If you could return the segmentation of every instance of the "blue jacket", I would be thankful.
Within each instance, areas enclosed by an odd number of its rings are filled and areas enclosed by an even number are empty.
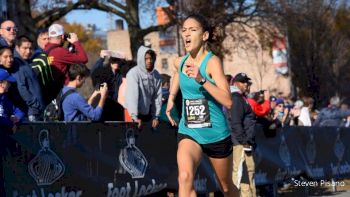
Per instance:
[[[28,107],[28,115],[39,115],[44,111],[45,107],[43,99],[41,90],[40,85],[34,72],[28,62],[22,59],[16,50],[14,53],[14,64],[13,66],[17,69],[14,74],[15,79],[16,77],[18,91],[23,99],[26,103]]]
[[[20,109],[13,105],[13,103],[7,98],[6,94],[0,94],[0,127],[2,127],[4,126],[8,128],[12,128],[13,127],[13,123],[10,119],[12,115],[15,115],[19,120],[23,119],[24,115],[24,114]]]
[[[347,118],[345,117],[350,116],[350,110],[342,110],[339,108],[335,106],[328,106],[330,107],[323,108],[318,115],[317,118],[314,123],[313,126],[332,126],[337,127],[341,126],[341,124],[343,120],[343,118]]]
[[[64,115],[64,121],[85,121],[89,119],[93,121],[98,121],[101,117],[103,109],[99,107],[94,108],[86,102],[86,101],[78,92],[74,92],[70,94],[63,100],[62,105],[62,107]],[[62,90],[62,94],[73,88],[65,86],[64,86]]]

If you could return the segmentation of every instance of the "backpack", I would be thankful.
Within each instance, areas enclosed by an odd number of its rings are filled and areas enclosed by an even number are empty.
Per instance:
[[[62,95],[62,90],[61,90],[56,99],[53,100],[46,108],[44,112],[44,121],[64,121],[64,114],[62,106],[62,104],[65,98],[69,95],[77,91],[73,90],[75,89],[70,89]]]
[[[60,46],[53,46],[50,48],[45,52],[45,51],[40,53],[32,60],[31,67],[35,74],[37,78],[41,88],[42,92],[49,93],[55,85],[55,83],[53,71],[51,67],[52,60],[48,57],[48,55],[52,49],[56,48]],[[52,95],[48,94],[49,95],[43,95],[44,97],[45,103],[51,102],[51,100],[56,97],[53,97],[52,99]]]
[[[49,82],[54,80],[53,75],[53,73],[51,67],[51,62],[49,58],[48,57],[49,52],[55,48],[60,47],[55,45],[56,46],[53,46],[46,51],[42,52],[35,57],[32,61],[31,66],[33,70],[38,78],[39,82],[44,86],[49,83]]]

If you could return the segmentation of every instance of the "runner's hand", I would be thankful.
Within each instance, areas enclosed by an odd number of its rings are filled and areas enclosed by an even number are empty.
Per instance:
[[[202,79],[203,78],[199,71],[199,67],[194,65],[195,64],[189,64],[191,65],[186,65],[186,69],[185,71],[188,76],[189,77],[193,78],[198,82],[200,82]]]

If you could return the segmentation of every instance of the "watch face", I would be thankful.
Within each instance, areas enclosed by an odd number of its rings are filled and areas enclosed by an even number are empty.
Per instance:
[[[205,77],[204,79],[203,77],[200,82],[201,85],[203,85],[206,81]]]

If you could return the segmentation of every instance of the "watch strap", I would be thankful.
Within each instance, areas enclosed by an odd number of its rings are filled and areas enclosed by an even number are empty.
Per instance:
[[[199,83],[200,85],[204,85],[206,82],[207,81],[206,78],[203,77],[201,81]]]

